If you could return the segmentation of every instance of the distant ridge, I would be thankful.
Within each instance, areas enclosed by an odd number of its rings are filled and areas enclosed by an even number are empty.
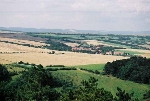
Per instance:
[[[150,31],[111,31],[97,30],[83,30],[69,29],[48,29],[40,28],[42,29],[33,28],[29,28],[15,27],[7,27],[9,28],[5,27],[0,27],[0,30],[11,31],[15,31],[19,32],[17,31],[24,32],[44,32],[51,33],[49,32],[54,33],[59,33],[74,34],[89,34],[87,33],[92,34],[150,34]]]
[[[101,33],[101,31],[91,30],[82,30],[68,29],[43,29],[45,28],[41,29],[33,28],[29,28],[15,27],[10,27],[8,28],[4,27],[0,27],[0,30],[13,31],[29,32],[46,32],[59,33],[63,33],[74,34],[75,33],[76,34],[81,33],[85,34],[90,33],[97,33],[95,34]]]

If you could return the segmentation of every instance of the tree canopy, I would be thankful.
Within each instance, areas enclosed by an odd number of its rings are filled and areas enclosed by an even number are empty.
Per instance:
[[[150,84],[150,59],[148,59],[141,57],[133,56],[135,57],[128,58],[130,59],[117,60],[110,63],[110,62],[107,63],[104,68],[105,73],[109,75],[110,74],[117,77],[122,79],[125,80],[129,80],[140,83]]]

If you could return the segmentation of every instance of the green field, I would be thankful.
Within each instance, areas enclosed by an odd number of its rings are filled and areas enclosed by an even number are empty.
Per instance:
[[[103,71],[105,64],[88,64],[90,65],[86,65],[74,66],[77,68],[81,68],[91,70],[97,70],[101,72]]]
[[[119,49],[121,50],[115,50],[117,51],[126,52],[124,53],[129,53],[130,55],[143,54],[142,52],[132,51],[127,50],[123,50]]]
[[[84,39],[86,38],[81,37],[81,35],[72,34],[74,35],[63,34],[34,34],[33,36],[43,37],[47,37],[51,36],[53,38],[57,38],[58,39],[62,38],[75,39],[81,39],[79,40]]]
[[[84,80],[88,80],[91,76],[97,78],[98,80],[98,86],[99,88],[103,88],[108,91],[112,91],[111,92],[115,97],[115,95],[117,91],[117,87],[119,87],[123,90],[124,90],[129,93],[130,93],[134,92],[134,96],[140,99],[141,101],[143,97],[143,94],[150,89],[150,87],[148,85],[144,84],[135,83],[131,81],[127,81],[119,79],[115,77],[104,75],[98,75],[87,72],[80,70],[71,70],[69,71],[65,70],[61,71],[63,70],[60,70],[52,72],[52,75],[61,79],[61,80],[65,80],[70,82],[72,81],[74,85],[78,86],[81,85],[81,81]],[[79,66],[75,66],[78,68],[82,68],[94,70],[101,70],[102,72],[104,65],[105,64],[93,64],[91,65],[87,65]]]
[[[129,46],[118,44],[107,42],[101,41],[101,43],[110,45],[111,46],[120,47],[127,48],[131,49],[131,47]]]

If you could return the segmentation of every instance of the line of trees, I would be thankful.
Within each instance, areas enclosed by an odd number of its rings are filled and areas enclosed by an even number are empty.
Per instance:
[[[47,68],[47,70],[51,71],[64,70],[78,70],[74,67],[63,67],[61,68]]]
[[[92,73],[96,74],[100,74],[101,73],[97,70],[94,71],[92,70],[81,68],[79,69],[82,70]]]
[[[72,48],[71,47],[66,45],[66,44],[59,42],[54,41],[50,39],[48,40],[47,40],[46,44],[50,44],[50,46],[44,46],[45,48],[54,50],[65,51],[71,51]]]

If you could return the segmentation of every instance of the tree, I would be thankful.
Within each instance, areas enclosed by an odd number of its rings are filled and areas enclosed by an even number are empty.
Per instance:
[[[116,94],[117,97],[114,98],[115,101],[138,101],[138,99],[134,98],[136,99],[132,98],[134,93],[133,92],[130,94],[125,92],[125,89],[123,92],[118,86],[117,88],[118,92]]]
[[[1,99],[9,100],[14,101],[21,101],[19,100],[28,101],[32,101],[30,100],[39,101],[52,101],[58,99],[58,98],[60,95],[57,91],[53,89],[54,87],[58,85],[54,78],[52,76],[50,72],[42,68],[44,66],[40,65],[39,66],[30,68],[28,71],[23,72],[23,73],[20,77],[5,85],[1,88],[0,89],[0,95]]]
[[[95,79],[97,78],[91,77],[90,78],[88,81],[84,80],[80,83],[82,83],[82,87],[76,89],[72,89],[65,93],[63,93],[61,98],[59,99],[62,101],[70,101],[74,100],[85,101],[112,101],[113,99],[113,94],[112,96],[111,92],[107,91],[102,88],[97,88],[97,81],[99,80]]]
[[[0,64],[0,81],[7,81],[11,79],[11,78],[8,71],[5,66],[4,66]]]
[[[55,51],[52,51],[52,54],[55,54]]]
[[[145,99],[150,98],[150,90],[148,91],[143,95],[143,99]]]
[[[109,75],[111,74],[111,75],[115,76],[124,80],[128,80],[135,81],[135,82],[148,84],[150,83],[150,59],[148,59],[141,57],[133,56],[135,57],[131,57],[130,59],[117,60],[112,62],[113,63],[108,62],[105,66],[104,68],[104,72]]]

